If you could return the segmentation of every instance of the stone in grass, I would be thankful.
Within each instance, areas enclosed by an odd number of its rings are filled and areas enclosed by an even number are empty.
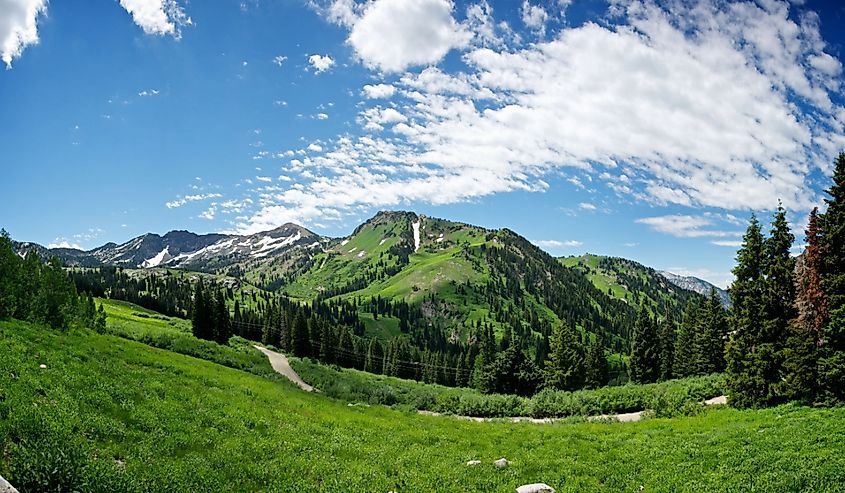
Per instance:
[[[552,487],[544,483],[535,483],[523,485],[517,488],[517,493],[554,493],[555,491]]]
[[[481,461],[479,460],[471,460],[466,463],[467,466],[473,466],[481,464]]]
[[[18,493],[18,490],[16,489],[2,477],[0,475],[0,493]]]
[[[48,367],[44,364],[40,364],[39,367],[41,369],[45,369]]]
[[[503,458],[500,458],[494,462],[494,465],[498,468],[503,468],[507,467],[510,463],[507,459]]]

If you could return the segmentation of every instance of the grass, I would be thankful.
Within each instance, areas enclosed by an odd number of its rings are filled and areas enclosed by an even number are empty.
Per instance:
[[[587,423],[550,425],[479,423],[404,413],[382,407],[356,406],[299,391],[288,385],[108,335],[84,331],[59,333],[17,322],[0,323],[0,474],[26,491],[227,491],[438,492],[442,491],[511,492],[520,484],[543,480],[561,492],[678,491],[840,491],[845,478],[845,409],[816,409],[788,406],[760,411],[712,409],[697,417],[624,424]],[[513,462],[501,471],[491,465],[501,456]],[[466,467],[469,459],[483,460],[480,466]]]
[[[722,375],[689,378],[645,385],[629,385],[571,392],[545,390],[530,398],[507,395],[486,395],[471,389],[440,386],[315,363],[307,359],[289,358],[292,366],[306,382],[320,389],[325,395],[353,403],[378,404],[392,406],[401,409],[422,410],[476,417],[501,417],[530,416],[535,418],[589,416],[647,410],[664,417],[700,413],[703,409],[702,400],[724,394]]]

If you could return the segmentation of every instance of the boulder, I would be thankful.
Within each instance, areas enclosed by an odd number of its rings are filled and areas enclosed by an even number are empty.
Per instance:
[[[40,364],[39,367],[41,369],[45,369],[48,367],[44,364]]]
[[[517,493],[554,493],[555,491],[552,487],[544,483],[535,483],[523,485],[517,488]]]
[[[479,460],[471,460],[466,463],[467,466],[473,466],[481,464],[481,461]]]
[[[494,465],[498,468],[503,468],[507,467],[510,463],[507,459],[503,458],[500,458],[494,462]]]
[[[16,489],[1,476],[0,477],[0,493],[18,493],[18,490]]]

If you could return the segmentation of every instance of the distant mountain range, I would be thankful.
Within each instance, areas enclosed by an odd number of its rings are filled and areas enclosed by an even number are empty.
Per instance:
[[[164,235],[146,234],[120,244],[108,243],[92,250],[51,249],[32,243],[13,243],[20,255],[32,250],[43,256],[55,255],[67,266],[94,267],[109,265],[155,273],[170,268],[229,276],[266,290],[283,292],[294,299],[306,300],[335,298],[361,300],[377,299],[400,301],[420,308],[433,326],[449,328],[448,338],[467,334],[472,323],[491,322],[498,332],[522,319],[534,331],[544,333],[562,317],[587,332],[601,333],[610,344],[625,345],[639,305],[645,305],[654,315],[679,318],[688,301],[709,291],[712,285],[703,280],[659,272],[627,259],[590,255],[558,259],[549,255],[510,229],[490,230],[472,225],[400,211],[389,211],[376,214],[344,238],[324,237],[294,223],[253,235],[201,234],[175,230]],[[398,318],[369,316],[366,329],[377,334],[398,335]]]
[[[726,308],[730,308],[730,297],[727,291],[699,278],[690,276],[682,276],[666,271],[659,271],[659,274],[665,277],[674,284],[684,289],[696,292],[705,296],[709,296],[712,289],[715,289],[721,301],[722,305]]]

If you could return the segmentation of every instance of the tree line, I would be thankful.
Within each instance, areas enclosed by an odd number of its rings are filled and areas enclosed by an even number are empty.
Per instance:
[[[45,263],[34,250],[30,250],[23,258],[13,250],[11,239],[5,230],[0,230],[0,318],[12,318],[48,326],[55,329],[66,330],[72,327],[88,327],[101,332],[105,330],[105,313],[102,305],[96,307],[93,299],[89,293],[79,293],[56,257],[52,257]]]

